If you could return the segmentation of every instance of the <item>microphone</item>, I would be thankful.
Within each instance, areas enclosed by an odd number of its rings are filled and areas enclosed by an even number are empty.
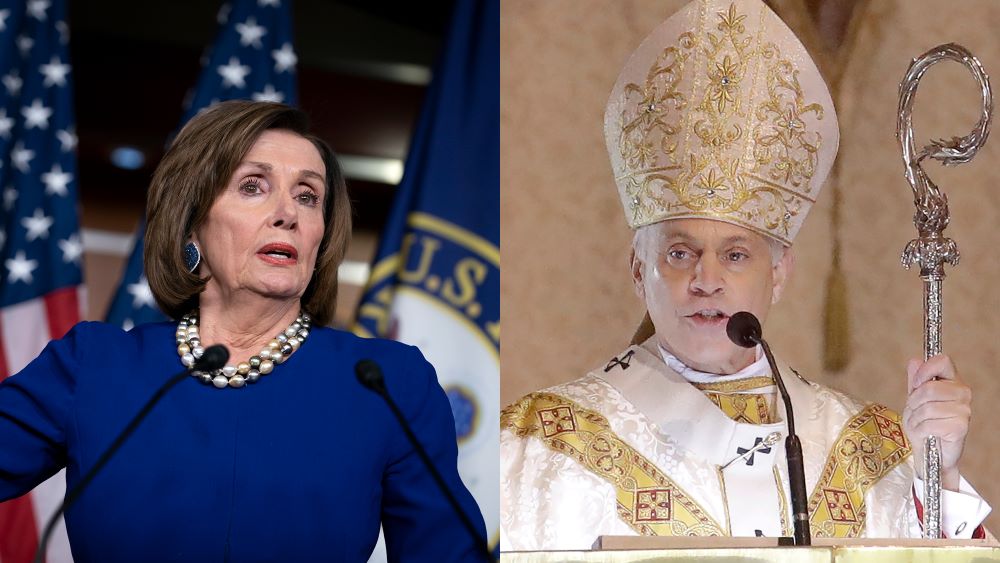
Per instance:
[[[743,311],[733,315],[727,323],[726,330],[728,336],[736,345],[746,348],[751,348],[757,345],[761,340],[762,329],[759,320],[751,313]]]
[[[811,546],[811,538],[807,506],[807,499],[801,443],[794,429],[794,416],[791,401],[769,346],[762,336],[761,322],[751,313],[744,311],[733,314],[727,324],[726,331],[731,341],[737,345],[746,348],[751,348],[759,344],[763,349],[785,407],[788,431],[785,444],[794,527],[794,544],[798,546]]]
[[[355,373],[359,383],[383,398],[395,416],[409,441],[419,456],[422,462],[434,479],[438,487],[447,499],[453,510],[460,519],[477,548],[487,561],[496,562],[487,543],[478,533],[473,523],[465,513],[452,492],[420,443],[397,405],[388,393],[381,368],[376,362],[370,359],[362,359],[355,364]]]
[[[206,347],[200,359],[196,359],[194,365],[172,376],[156,391],[142,408],[129,422],[105,451],[101,455],[96,462],[73,488],[68,491],[58,509],[48,520],[33,559],[34,563],[44,562],[48,543],[59,517],[74,503],[94,478],[119,449],[167,392],[190,375],[191,371],[212,371],[222,368],[229,358],[229,352],[223,344]]]

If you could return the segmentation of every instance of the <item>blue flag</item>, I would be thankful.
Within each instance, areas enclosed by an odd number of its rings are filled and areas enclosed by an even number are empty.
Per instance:
[[[292,41],[291,0],[236,0],[221,7],[218,18],[220,26],[219,36],[203,57],[203,68],[197,84],[185,104],[185,112],[181,126],[203,109],[215,103],[235,99],[279,102],[291,105],[297,104],[296,66],[297,60]],[[166,316],[158,310],[143,273],[143,238],[144,227],[140,227],[139,234],[123,277],[107,315],[107,322],[122,326],[127,330],[138,324],[166,320]]]
[[[65,3],[22,3],[0,11],[0,166],[0,182],[3,203],[0,239],[6,274],[0,282],[0,308],[36,299],[57,289],[79,286],[82,282],[80,260],[82,253],[77,212],[77,169],[75,153],[76,144],[68,52],[68,29],[65,22]]]
[[[356,319],[355,332],[363,336],[389,337],[419,346],[434,367],[452,405],[460,449],[458,470],[481,507],[494,550],[499,540],[499,342],[500,336],[499,251],[499,0],[458,0],[443,54],[434,72],[389,221],[383,233]]]

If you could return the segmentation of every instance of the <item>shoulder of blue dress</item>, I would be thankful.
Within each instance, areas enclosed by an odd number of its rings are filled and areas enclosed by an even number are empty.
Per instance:
[[[353,352],[361,356],[370,357],[377,360],[381,357],[420,354],[419,350],[414,346],[390,339],[361,337],[349,331],[328,327],[315,327],[310,331],[309,339],[316,337],[326,345]]]
[[[172,333],[175,329],[175,324],[171,322],[159,322],[139,325],[128,331],[117,325],[99,321],[80,321],[66,335],[66,337],[91,337],[122,339],[130,336],[134,337],[153,332],[157,334],[168,332]]]

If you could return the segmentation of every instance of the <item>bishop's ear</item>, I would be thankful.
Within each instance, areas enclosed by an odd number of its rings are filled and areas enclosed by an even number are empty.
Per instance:
[[[772,293],[772,304],[778,303],[789,280],[794,270],[795,262],[794,250],[790,247],[784,247],[780,257],[773,266],[772,278],[773,282]]]
[[[644,271],[644,264],[636,248],[635,244],[632,245],[629,256],[629,262],[631,273],[631,275],[636,293],[640,299],[645,299],[645,290],[643,281]]]

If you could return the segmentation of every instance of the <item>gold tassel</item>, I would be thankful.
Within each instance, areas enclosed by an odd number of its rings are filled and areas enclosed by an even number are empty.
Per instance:
[[[839,372],[846,368],[849,361],[850,355],[849,318],[848,312],[846,280],[839,265],[839,260],[835,260],[834,265],[827,280],[827,287],[824,317],[824,367],[826,371]]]

